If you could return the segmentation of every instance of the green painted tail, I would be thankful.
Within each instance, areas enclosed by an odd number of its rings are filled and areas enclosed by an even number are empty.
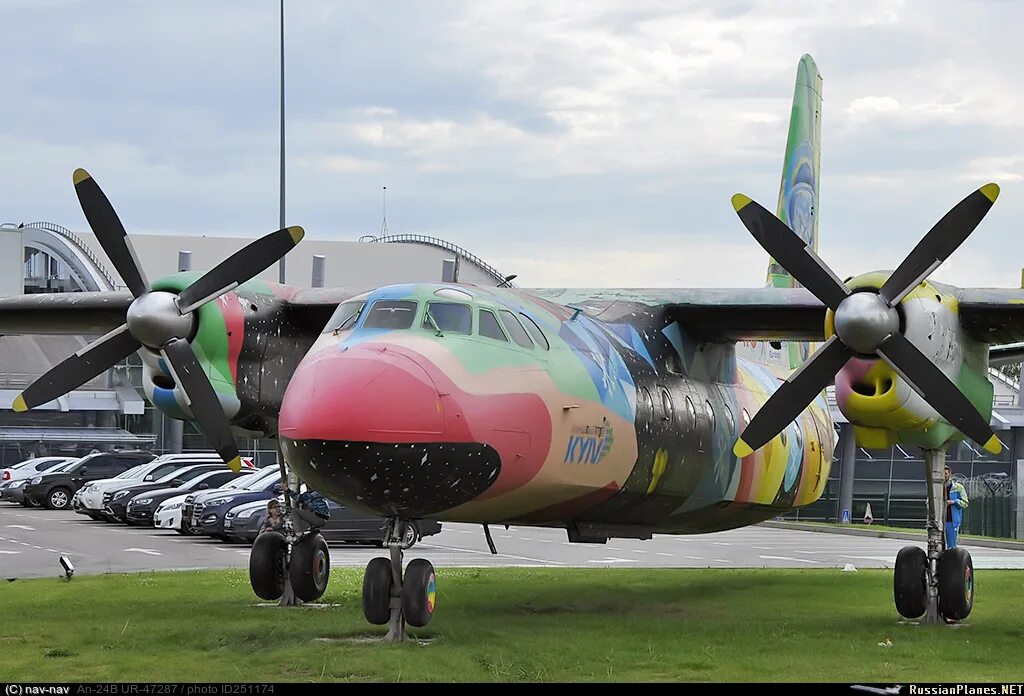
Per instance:
[[[820,135],[822,96],[822,78],[812,57],[804,54],[799,63],[778,203],[776,215],[792,229],[816,252],[818,247],[818,205],[820,178]],[[783,288],[799,287],[799,283],[772,259],[769,264],[767,279],[768,286]],[[789,368],[797,368],[806,358],[809,351],[809,343],[789,343]]]

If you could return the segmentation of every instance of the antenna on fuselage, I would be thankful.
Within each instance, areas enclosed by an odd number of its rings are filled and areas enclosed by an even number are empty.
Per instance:
[[[388,231],[386,221],[386,195],[387,187],[383,185],[382,198],[382,225],[379,237],[384,237],[388,235]]]

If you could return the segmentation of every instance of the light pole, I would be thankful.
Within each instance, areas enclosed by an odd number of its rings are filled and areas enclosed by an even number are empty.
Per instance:
[[[283,230],[286,226],[285,221],[285,68],[284,37],[284,0],[280,0],[280,201],[279,228]],[[286,281],[286,266],[285,255],[279,259],[279,282],[283,285]]]

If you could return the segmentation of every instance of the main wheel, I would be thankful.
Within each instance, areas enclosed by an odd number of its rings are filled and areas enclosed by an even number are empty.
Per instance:
[[[371,559],[367,566],[364,573],[362,597],[362,604],[364,615],[368,622],[375,625],[383,625],[389,622],[390,614],[390,598],[393,581],[390,559],[381,557]]]
[[[973,608],[974,590],[973,562],[969,553],[960,546],[945,550],[939,557],[938,569],[939,608],[942,615],[949,619],[958,621],[966,618]]]
[[[320,534],[315,534],[301,539],[292,546],[289,574],[293,591],[298,598],[307,602],[316,600],[323,596],[327,588],[330,574],[329,549],[327,544]]]
[[[908,618],[918,618],[925,613],[927,606],[927,553],[918,546],[906,546],[901,549],[896,557],[894,576],[894,599],[897,610],[901,616]]]
[[[433,566],[430,562],[424,559],[415,559],[408,564],[402,586],[402,604],[403,614],[407,623],[415,627],[421,627],[429,623],[436,605],[436,579]]]
[[[71,503],[71,496],[70,492],[67,488],[59,487],[51,490],[47,495],[45,502],[48,508],[54,510],[60,510],[67,509]]]
[[[264,600],[272,600],[279,599],[284,592],[285,580],[285,564],[287,553],[287,542],[283,536],[277,532],[268,531],[259,535],[254,543],[250,554],[249,565],[250,584],[256,595]]]

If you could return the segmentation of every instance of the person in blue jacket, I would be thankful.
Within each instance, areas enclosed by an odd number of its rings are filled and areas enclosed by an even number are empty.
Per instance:
[[[959,528],[962,522],[963,510],[968,506],[969,502],[963,485],[952,480],[951,468],[947,465],[944,470],[945,490],[945,545],[947,549],[957,547]]]

